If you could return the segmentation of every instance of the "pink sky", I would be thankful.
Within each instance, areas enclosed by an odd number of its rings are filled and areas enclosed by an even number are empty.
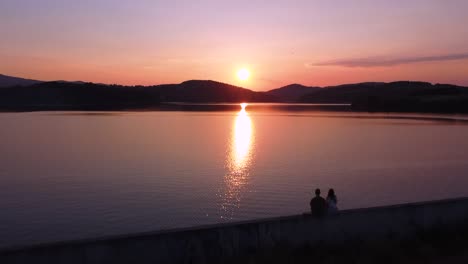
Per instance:
[[[43,80],[78,80],[107,83],[152,85],[150,84],[177,83],[191,79],[210,79],[258,90],[268,90],[292,83],[298,83],[314,86],[323,86],[354,82],[412,80],[468,85],[468,1],[459,0],[389,1],[368,0],[356,1],[263,1],[255,0],[221,1],[141,1],[105,0],[62,1],[2,0],[0,6],[0,73],[10,75]],[[235,72],[244,66],[251,71],[251,78],[244,82],[237,79]]]

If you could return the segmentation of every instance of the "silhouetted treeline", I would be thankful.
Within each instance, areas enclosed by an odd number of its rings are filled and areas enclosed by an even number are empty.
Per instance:
[[[161,101],[168,102],[191,102],[195,103],[216,102],[275,102],[279,100],[277,98],[264,92],[256,92],[243,88],[213,81],[190,80],[192,81],[187,81],[180,84],[154,86],[159,92],[161,96]]]
[[[255,92],[247,89],[213,81],[192,80],[177,84],[173,84],[150,86],[130,86],[95,84],[91,83],[58,81],[54,82],[43,82],[0,75],[0,104],[0,110],[22,111],[35,110],[114,110],[137,109],[161,109],[160,102],[210,103],[267,102],[335,103],[352,104],[351,110],[360,111],[389,112],[429,112],[452,113],[468,113],[468,88],[454,85],[439,84],[433,85],[429,83],[404,81],[387,83],[367,83],[349,84],[322,88],[318,87],[309,87],[298,84],[294,84],[265,92]],[[212,110],[224,107],[222,106],[198,106],[194,109]],[[191,109],[194,107],[178,105],[177,109]],[[16,83],[16,86],[1,87],[10,83]]]
[[[299,84],[292,84],[286,86],[268,91],[267,93],[277,98],[277,100],[281,101],[282,102],[291,102],[293,103],[298,101],[302,96],[321,90],[323,88],[317,87],[310,87]]]
[[[150,107],[158,104],[160,100],[158,92],[154,90],[139,86],[134,87],[130,87],[114,85],[105,85],[89,83],[48,82],[47,82],[26,86],[17,86],[0,89],[0,107],[5,110],[115,110],[130,108],[140,108]]]
[[[327,87],[306,95],[300,98],[299,102],[316,103],[352,103],[352,110],[359,111],[384,112],[428,112],[451,113],[468,113],[468,88],[453,85],[439,84],[433,85],[429,83],[421,82],[393,82],[391,83],[365,83]]]
[[[275,101],[274,97],[261,92],[254,92],[250,90],[212,81],[188,81],[180,84],[151,86],[127,86],[86,83],[56,82],[44,82],[28,86],[14,86],[0,89],[0,110],[29,110],[109,110],[140,109],[157,108],[161,102],[189,102],[196,103],[219,102],[264,102]]]

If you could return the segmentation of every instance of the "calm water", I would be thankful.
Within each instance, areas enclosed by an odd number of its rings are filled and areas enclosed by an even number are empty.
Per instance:
[[[373,115],[352,113],[308,112],[293,112],[266,110],[251,111],[248,106],[247,111],[229,112],[156,112],[92,113],[62,112],[6,113],[0,114],[0,246],[7,246],[137,232],[302,213],[307,210],[313,188],[336,188],[340,209],[363,207],[463,196],[468,195],[468,126],[466,122],[453,122],[434,119],[430,116],[421,115],[417,118],[394,118],[388,115]]]

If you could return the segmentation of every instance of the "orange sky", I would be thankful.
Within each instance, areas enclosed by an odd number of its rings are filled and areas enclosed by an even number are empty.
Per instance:
[[[241,0],[230,3],[223,1],[143,1],[105,0],[61,1],[5,0],[0,3],[0,73],[10,75],[42,80],[77,80],[107,83],[152,85],[150,84],[177,83],[191,79],[210,79],[258,90],[268,90],[292,83],[321,86],[370,81],[416,80],[464,85],[468,86],[468,18],[468,2],[460,0],[438,1],[434,0],[414,1],[333,1],[271,1]],[[243,67],[250,69],[251,78],[244,82],[237,79],[236,71]]]

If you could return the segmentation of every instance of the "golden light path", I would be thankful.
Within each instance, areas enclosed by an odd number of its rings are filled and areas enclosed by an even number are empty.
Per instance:
[[[233,153],[232,154],[234,162],[234,166],[233,171],[238,171],[243,169],[248,165],[248,161],[251,144],[252,134],[252,122],[245,109],[248,104],[241,104],[242,110],[238,114],[235,121],[234,128],[234,134],[232,139],[234,146],[232,149]]]
[[[242,194],[248,182],[253,155],[254,143],[254,129],[251,118],[246,110],[248,104],[244,103],[240,105],[242,109],[237,114],[235,118],[231,134],[230,144],[228,154],[226,158],[226,166],[228,170],[224,178],[225,188],[222,194],[221,213],[221,218],[233,219],[235,210],[239,208]]]

